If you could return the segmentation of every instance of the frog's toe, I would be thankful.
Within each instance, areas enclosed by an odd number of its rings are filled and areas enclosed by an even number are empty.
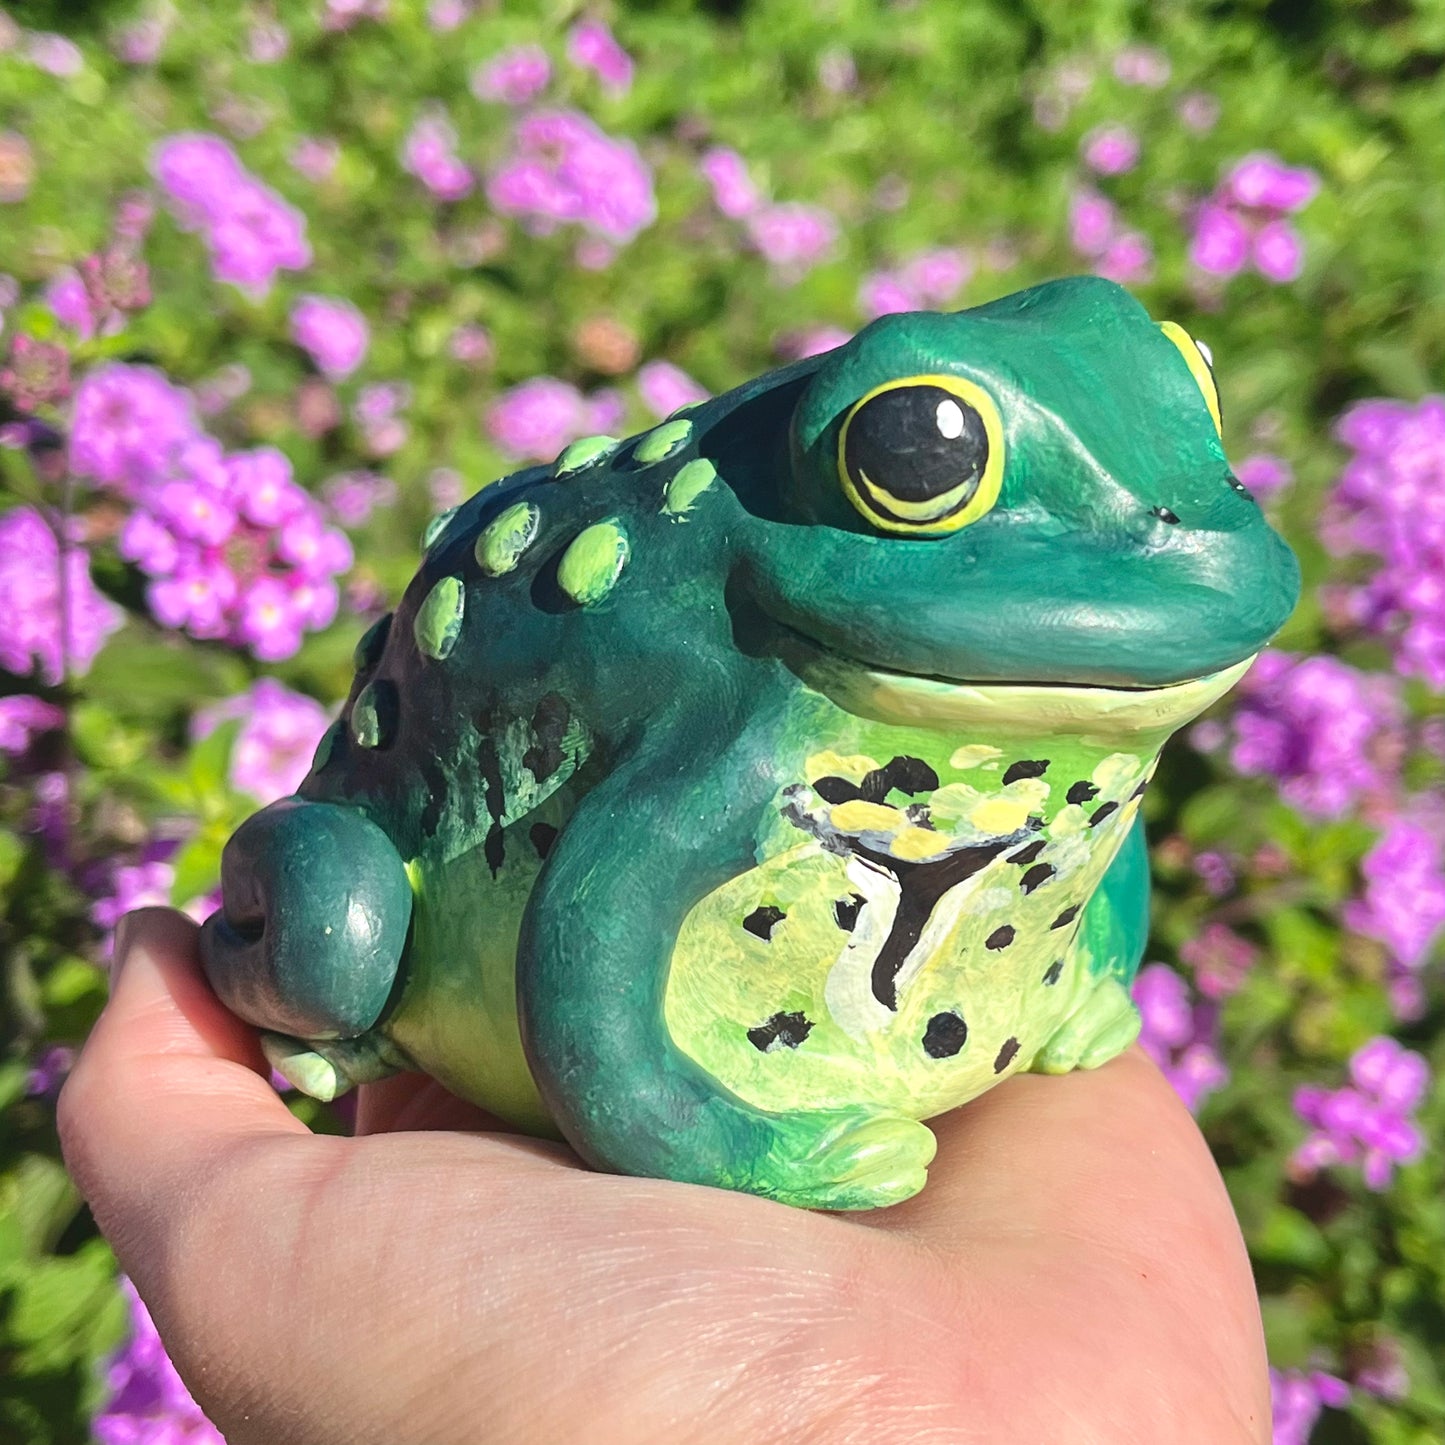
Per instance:
[[[1033,1071],[1048,1074],[1061,1074],[1077,1069],[1097,1068],[1122,1052],[1134,1042],[1140,1032],[1141,1018],[1127,989],[1111,975],[1100,981],[1088,994],[1081,1007],[1064,1022],[1036,1056],[1032,1066]]]
[[[833,1210],[860,1210],[886,1207],[911,1197],[922,1189],[936,1149],[936,1139],[929,1127],[911,1118],[860,1109],[819,1111],[799,1115],[779,1132],[760,1191],[792,1205]]]
[[[361,1084],[375,1082],[406,1067],[406,1061],[388,1041],[375,1035],[366,1035],[356,1039],[321,1042],[301,1040],[277,1033],[263,1032],[260,1040],[263,1052],[270,1066],[300,1092],[323,1102],[330,1102]]]
[[[218,996],[235,1014],[258,1027],[310,1039],[350,1038],[363,1034],[380,1019],[391,997],[407,941],[412,905],[411,887],[402,861],[386,834],[358,809],[292,797],[278,801],[249,818],[227,843],[222,859],[223,907],[202,925],[201,948],[203,967]]]

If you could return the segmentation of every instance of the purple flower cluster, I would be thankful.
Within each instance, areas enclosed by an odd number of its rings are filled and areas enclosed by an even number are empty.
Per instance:
[[[1398,1017],[1417,1018],[1424,1010],[1425,1002],[1419,975],[1445,923],[1445,849],[1439,828],[1403,815],[1392,819],[1363,861],[1364,896],[1347,904],[1343,920],[1350,929],[1383,942],[1389,950],[1391,967],[1390,994]]]
[[[1322,1371],[1282,1371],[1270,1368],[1272,1403],[1273,1445],[1306,1445],[1323,1408],[1343,1409],[1351,1397],[1351,1389],[1345,1381]]]
[[[96,590],[90,576],[88,555],[78,535],[71,538],[65,550],[63,593],[60,547],[55,531],[35,509],[21,506],[0,515],[0,618],[0,668],[25,678],[36,667],[43,683],[57,686],[66,674],[84,673],[109,636],[123,621],[123,613]]]
[[[401,414],[411,401],[411,388],[406,383],[378,382],[362,387],[352,408],[353,418],[360,429],[366,449],[371,456],[380,458],[391,455],[403,446],[409,434],[408,424]]]
[[[369,330],[366,320],[358,308],[348,301],[313,294],[301,297],[291,308],[290,319],[293,339],[309,354],[320,371],[332,382],[343,379],[355,371],[365,357],[369,342]]]
[[[43,406],[57,403],[69,396],[71,384],[69,354],[64,347],[39,341],[23,333],[14,338],[7,363],[0,371],[0,395],[7,395],[20,412],[31,413]]]
[[[352,529],[365,525],[377,507],[389,505],[396,500],[397,490],[395,484],[388,478],[372,471],[360,470],[336,474],[321,485],[322,496],[333,517],[343,526]]]
[[[1098,175],[1111,176],[1125,173],[1133,169],[1140,159],[1141,147],[1137,135],[1128,127],[1121,124],[1112,124],[1095,128],[1082,138],[1080,152],[1085,165]]]
[[[939,248],[916,255],[895,270],[875,272],[865,277],[859,292],[859,306],[864,315],[871,319],[883,315],[945,306],[954,299],[973,273],[973,263],[967,253],[955,248]]]
[[[476,184],[473,173],[457,154],[457,132],[443,109],[433,104],[420,114],[408,133],[403,144],[401,158],[404,168],[419,179],[436,198],[446,201],[456,201],[470,194]]]
[[[1229,1081],[1229,1073],[1217,1052],[1218,1012],[1216,1005],[1193,1003],[1187,983],[1166,964],[1154,963],[1141,968],[1133,988],[1133,997],[1143,1020],[1139,1043],[1160,1068],[1191,1112],[1196,1112],[1206,1097]]]
[[[199,438],[174,460],[169,472],[140,495],[121,535],[120,550],[151,578],[146,597],[158,621],[199,638],[223,639],[249,647],[257,657],[274,662],[297,652],[304,631],[324,628],[334,618],[339,601],[335,577],[351,567],[352,551],[343,534],[327,526],[321,506],[293,481],[289,459],[271,447],[224,456],[211,438]]]
[[[545,50],[537,44],[524,44],[508,48],[476,68],[470,76],[469,85],[473,94],[481,101],[516,106],[528,104],[546,88],[551,78],[551,62]]]
[[[0,697],[0,753],[17,756],[26,752],[35,737],[64,726],[67,717],[62,709],[40,698],[25,693]]]
[[[96,896],[91,908],[91,921],[109,935],[125,914],[137,908],[169,905],[175,872],[171,860],[176,850],[175,841],[169,840],[148,845],[137,862],[132,864],[118,864],[108,871],[104,892]]]
[[[1350,1085],[1332,1091],[1310,1085],[1295,1091],[1294,1111],[1312,1131],[1292,1156],[1292,1168],[1302,1177],[1311,1177],[1324,1167],[1358,1164],[1366,1187],[1377,1192],[1389,1187],[1395,1166],[1416,1161],[1423,1151],[1424,1141],[1411,1115],[1430,1087],[1430,1071],[1425,1059],[1387,1036],[1378,1036],[1357,1050],[1349,1060]]]
[[[210,735],[222,722],[238,718],[243,720],[231,756],[230,779],[233,786],[263,805],[294,793],[308,772],[318,744],[332,718],[316,700],[293,691],[271,678],[261,678],[245,693],[198,712],[192,722],[192,736],[198,740]]]
[[[278,271],[304,269],[312,260],[304,215],[244,168],[231,146],[222,137],[206,134],[183,134],[166,138],[153,151],[153,169],[157,180],[173,200],[182,225],[204,236],[215,276],[258,298],[267,294]]]
[[[487,408],[484,420],[489,435],[503,453],[516,460],[550,461],[570,442],[586,435],[611,433],[622,421],[623,409],[620,397],[613,390],[599,390],[588,397],[563,380],[545,376],[526,381],[500,394]]]
[[[571,63],[596,74],[606,90],[619,95],[630,90],[633,77],[633,63],[604,23],[594,18],[579,21],[569,32],[567,43],[567,57]]]
[[[1353,620],[1369,629],[1395,636],[1397,671],[1422,678],[1437,692],[1445,691],[1445,396],[1430,396],[1416,405],[1372,399],[1350,407],[1336,424],[1335,437],[1353,451],[1333,493],[1323,531],[1326,543],[1335,553],[1362,552],[1378,556],[1384,565],[1366,584],[1345,594],[1344,605]]]
[[[774,203],[765,200],[748,173],[746,164],[736,151],[716,147],[703,154],[698,169],[711,188],[715,205],[723,214],[742,222],[750,243],[785,281],[795,282],[832,253],[840,236],[836,218],[826,208],[801,202]]]
[[[1090,261],[1096,274],[1124,285],[1145,281],[1152,275],[1154,258],[1152,245],[1142,233],[1123,226],[1117,207],[1097,191],[1085,188],[1075,192],[1070,201],[1069,226],[1071,244],[1078,253]]]
[[[610,242],[624,244],[654,221],[657,211],[652,175],[633,144],[606,135],[586,116],[574,111],[547,111],[521,118],[512,132],[512,155],[492,174],[487,185],[488,199],[497,211],[523,219],[533,231],[543,235],[560,224],[573,223]]]
[[[1252,495],[1262,502],[1270,500],[1288,488],[1294,480],[1292,468],[1285,459],[1270,453],[1254,453],[1240,460],[1234,467],[1235,475],[1249,490]]]
[[[1402,716],[1397,687],[1389,677],[1363,673],[1329,655],[1301,657],[1277,650],[1265,650],[1238,688],[1236,709],[1231,720],[1233,732],[1230,761],[1240,773],[1275,777],[1282,797],[1301,812],[1336,818],[1364,800],[1388,797],[1394,785],[1396,739]],[[1197,746],[1211,750],[1225,740],[1226,731],[1219,723],[1198,724],[1191,735]]]
[[[131,1338],[112,1358],[106,1368],[107,1400],[91,1424],[98,1445],[225,1445],[220,1432],[207,1420],[172,1365],[149,1314],[129,1280],[123,1278],[121,1286],[131,1312]]]
[[[667,417],[680,408],[709,397],[708,391],[681,369],[666,361],[655,361],[644,364],[637,373],[638,390],[645,405],[659,418]]]
[[[1304,266],[1304,242],[1287,217],[1304,208],[1320,189],[1317,175],[1308,169],[1288,167],[1271,153],[1251,153],[1236,163],[1194,216],[1189,255],[1193,266],[1207,275],[1223,279],[1233,277],[1251,266],[1269,281],[1280,285],[1297,279]]]
[[[1179,948],[1180,959],[1192,969],[1196,989],[1208,999],[1217,1001],[1232,995],[1241,987],[1258,960],[1258,948],[1220,922],[1207,922],[1198,935],[1182,943]]]

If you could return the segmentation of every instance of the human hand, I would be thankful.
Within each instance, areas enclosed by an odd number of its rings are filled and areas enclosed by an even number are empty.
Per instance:
[[[1247,1259],[1223,1185],[1195,1125],[1155,1067],[1137,1050],[1092,1073],[1014,1079],[933,1124],[940,1147],[922,1195],[872,1215],[824,1215],[705,1187],[591,1173],[564,1147],[507,1133],[421,1076],[405,1075],[362,1092],[356,1138],[312,1136],[273,1092],[254,1032],[219,1005],[198,970],[193,923],[154,908],[129,916],[117,938],[114,991],[59,1100],[66,1163],[151,1311],[184,1380],[232,1445],[653,1445],[854,1445],[999,1445],[1232,1445],[1270,1440],[1270,1402],[1259,1316]]]

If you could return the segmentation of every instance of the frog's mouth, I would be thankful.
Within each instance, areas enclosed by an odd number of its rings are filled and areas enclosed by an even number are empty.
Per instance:
[[[1242,679],[1256,658],[1254,653],[1231,666],[1197,678],[1163,685],[1122,687],[1062,682],[1032,683],[973,682],[891,671],[847,657],[779,623],[778,655],[806,684],[850,713],[891,724],[933,727],[966,725],[1000,733],[1070,733],[1113,739],[1142,734],[1169,735],[1201,713]]]

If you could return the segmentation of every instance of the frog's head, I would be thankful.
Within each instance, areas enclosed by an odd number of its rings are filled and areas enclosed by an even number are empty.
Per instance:
[[[1157,325],[1124,289],[1097,277],[1061,280],[957,314],[914,313],[882,317],[819,363],[793,409],[785,508],[748,548],[747,581],[759,604],[805,653],[814,649],[831,669],[913,680],[915,689],[946,684],[1021,684],[1105,690],[1154,689],[1221,679],[1189,695],[1191,713],[1219,693],[1286,620],[1298,596],[1299,576],[1294,556],[1232,473],[1221,442],[1219,405],[1208,354],[1174,324]]]

